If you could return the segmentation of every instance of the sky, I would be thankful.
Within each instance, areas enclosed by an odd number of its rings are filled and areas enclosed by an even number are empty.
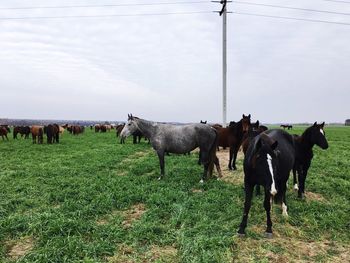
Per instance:
[[[1,0],[0,5],[0,89],[1,106],[0,118],[88,120],[126,120],[128,113],[150,120],[159,121],[196,122],[203,120],[210,122],[222,122],[222,17],[211,11],[220,10],[222,5],[208,1],[174,0],[69,0],[30,0]],[[328,122],[341,122],[350,117],[350,25],[333,24],[260,17],[232,13],[227,16],[227,120],[239,120],[243,114],[252,114],[252,121],[259,120],[263,123]],[[350,3],[322,0],[244,0],[228,4],[228,11],[331,21],[350,24]],[[205,13],[166,15],[121,16],[98,18],[25,19],[7,19],[3,18],[82,16],[140,14],[189,13],[187,12],[209,11]],[[91,5],[105,5],[109,4],[139,4],[132,6],[63,8],[9,9],[16,7]],[[345,14],[322,13],[242,4],[248,2],[336,12]],[[193,2],[185,4],[154,4],[175,2]]]

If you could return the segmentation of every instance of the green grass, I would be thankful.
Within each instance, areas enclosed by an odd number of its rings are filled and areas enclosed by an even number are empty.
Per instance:
[[[114,132],[103,134],[96,134],[88,129],[82,136],[63,135],[59,145],[33,145],[30,140],[20,140],[0,141],[0,262],[16,261],[10,254],[13,247],[19,240],[30,237],[33,248],[27,251],[17,262],[136,262],[154,261],[159,262],[276,262],[284,258],[325,262],[344,254],[344,249],[349,249],[350,207],[350,129],[343,127],[327,127],[326,132],[330,147],[327,152],[315,147],[315,155],[306,183],[306,189],[321,198],[301,201],[290,188],[287,195],[289,218],[284,220],[279,206],[273,206],[273,218],[275,237],[267,241],[263,236],[265,225],[265,214],[262,204],[262,197],[254,198],[247,229],[247,237],[242,239],[235,235],[241,219],[244,199],[242,185],[231,184],[223,181],[210,180],[203,185],[199,184],[202,168],[197,165],[197,153],[190,156],[174,155],[166,157],[166,178],[158,182],[159,166],[158,159],[149,145],[143,141],[138,145],[133,145],[131,139],[124,145],[119,144]],[[125,212],[133,205],[143,203],[145,210],[141,217],[133,221],[131,227],[124,227]],[[153,247],[162,248],[173,247],[176,256],[155,256],[150,252]],[[310,253],[295,251],[306,246],[310,246]],[[300,134],[305,127],[297,127],[291,132]],[[96,223],[102,218],[108,218],[104,224]],[[127,247],[129,252],[123,251]]]

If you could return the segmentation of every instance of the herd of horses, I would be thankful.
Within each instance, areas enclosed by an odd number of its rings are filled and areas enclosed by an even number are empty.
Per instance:
[[[237,122],[231,122],[227,128],[217,124],[210,125],[202,121],[197,124],[178,125],[164,124],[142,119],[129,114],[127,122],[118,135],[123,139],[139,131],[147,138],[158,156],[160,165],[160,175],[159,180],[165,176],[165,153],[185,154],[199,147],[199,162],[204,168],[200,182],[212,176],[214,165],[218,172],[218,179],[222,177],[219,161],[216,155],[219,146],[224,147],[229,147],[229,160],[228,169],[233,170],[237,169],[236,160],[238,149],[242,147],[244,158],[243,166],[244,174],[244,185],[245,197],[243,217],[239,227],[238,234],[244,237],[254,189],[255,186],[259,195],[261,185],[264,189],[264,206],[267,218],[265,235],[272,238],[272,224],[270,212],[273,200],[281,205],[283,215],[288,217],[286,197],[287,183],[291,171],[293,171],[293,179],[294,189],[298,191],[298,197],[305,198],[305,181],[313,156],[312,146],[316,145],[323,149],[328,149],[328,144],[324,130],[324,122],[320,124],[315,123],[304,131],[302,135],[292,135],[281,129],[273,129],[269,130],[266,126],[260,125],[258,121],[251,123],[251,115],[243,115],[241,120]]]
[[[256,193],[260,195],[260,187],[264,187],[264,206],[267,218],[266,237],[272,237],[271,205],[273,200],[281,205],[283,215],[288,217],[286,197],[287,183],[291,170],[293,174],[293,187],[298,193],[298,198],[305,198],[305,181],[313,156],[313,146],[317,145],[322,149],[327,149],[328,145],[324,129],[324,122],[320,124],[315,123],[309,127],[300,135],[292,135],[281,129],[269,129],[265,126],[260,125],[259,121],[251,123],[251,115],[245,115],[237,122],[232,121],[227,128],[217,124],[209,125],[205,120],[199,123],[182,125],[175,125],[155,122],[142,119],[129,114],[127,123],[114,126],[105,124],[98,124],[89,127],[97,132],[105,132],[115,129],[117,137],[121,138],[119,143],[124,144],[126,137],[133,135],[133,143],[139,143],[142,137],[148,140],[158,156],[160,167],[160,175],[159,180],[165,176],[165,156],[170,153],[181,154],[186,154],[199,147],[199,158],[198,163],[204,167],[200,182],[202,183],[207,179],[211,177],[215,166],[218,173],[218,179],[222,177],[219,160],[216,154],[220,147],[229,148],[228,165],[228,170],[236,170],[237,153],[241,147],[244,154],[243,168],[244,172],[244,185],[245,197],[243,217],[238,232],[239,236],[244,236],[254,189],[256,187]],[[75,136],[84,132],[85,127],[77,125],[67,125],[50,124],[46,126],[13,126],[13,138],[17,139],[18,134],[27,139],[32,135],[33,143],[42,144],[44,135],[46,135],[48,144],[59,143],[60,134],[66,130]],[[8,139],[7,134],[12,131],[8,125],[0,125],[0,137]]]

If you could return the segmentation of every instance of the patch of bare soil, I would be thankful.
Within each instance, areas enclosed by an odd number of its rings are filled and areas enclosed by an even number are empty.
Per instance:
[[[312,201],[325,202],[326,200],[321,194],[310,192],[305,192],[306,200],[307,201]]]
[[[133,247],[123,244],[117,249],[117,254],[111,257],[106,258],[108,263],[120,263],[143,262],[168,262],[175,263],[180,261],[177,258],[177,249],[172,246],[158,246],[154,245],[149,247],[147,251],[140,253],[138,253]]]
[[[237,170],[232,171],[228,169],[229,153],[229,149],[220,149],[220,151],[217,151],[216,154],[219,160],[222,173],[223,177],[221,178],[223,181],[231,183],[237,185],[243,185],[243,177],[244,179],[243,167],[240,165],[235,165],[237,166]],[[237,157],[236,164],[238,160],[243,160],[244,156],[242,152],[240,151],[239,150]]]
[[[205,192],[201,189],[196,189],[195,188],[191,189],[191,192],[194,193],[200,193]]]
[[[237,238],[232,253],[233,257],[231,262],[256,262],[258,258],[259,260],[265,259],[269,262],[283,263],[284,262],[316,262],[318,257],[319,258],[327,259],[327,262],[350,262],[350,245],[344,245],[334,242],[326,240],[318,241],[308,241],[305,237],[303,238],[299,230],[289,224],[285,224],[287,228],[291,228],[291,234],[286,236],[278,231],[274,230],[274,237],[271,239],[261,238],[263,239],[243,238]],[[256,226],[251,229],[255,232],[263,233],[265,227],[256,227]]]
[[[31,237],[25,237],[18,240],[14,240],[6,242],[5,245],[7,248],[7,255],[10,259],[15,260],[16,260],[24,256],[30,252],[33,248],[35,244],[34,239]]]
[[[126,228],[127,228],[131,227],[134,221],[139,220],[146,210],[145,205],[141,203],[133,205],[130,209],[129,209],[123,212],[124,220],[123,219],[122,225]]]

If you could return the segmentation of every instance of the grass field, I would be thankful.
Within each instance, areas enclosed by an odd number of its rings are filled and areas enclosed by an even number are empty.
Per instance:
[[[350,262],[350,129],[343,127],[326,127],[326,134],[330,147],[326,152],[315,147],[315,155],[306,183],[307,199],[298,200],[290,179],[287,196],[289,219],[282,218],[280,206],[274,206],[272,214],[274,239],[264,239],[265,215],[262,197],[254,197],[247,228],[247,237],[239,238],[236,234],[242,215],[244,196],[242,185],[242,156],[238,161],[238,172],[224,171],[225,178],[221,181],[211,180],[201,185],[199,181],[202,168],[196,164],[198,156],[195,152],[189,156],[173,155],[166,157],[166,178],[158,182],[159,166],[157,157],[146,141],[134,146],[130,138],[125,145],[120,145],[115,138],[115,133],[96,134],[88,129],[85,134],[75,137],[66,133],[62,136],[60,145],[32,145],[31,140],[0,141],[0,262],[197,262]],[[305,129],[300,127],[292,131],[299,134]],[[227,156],[220,150],[220,156]]]

